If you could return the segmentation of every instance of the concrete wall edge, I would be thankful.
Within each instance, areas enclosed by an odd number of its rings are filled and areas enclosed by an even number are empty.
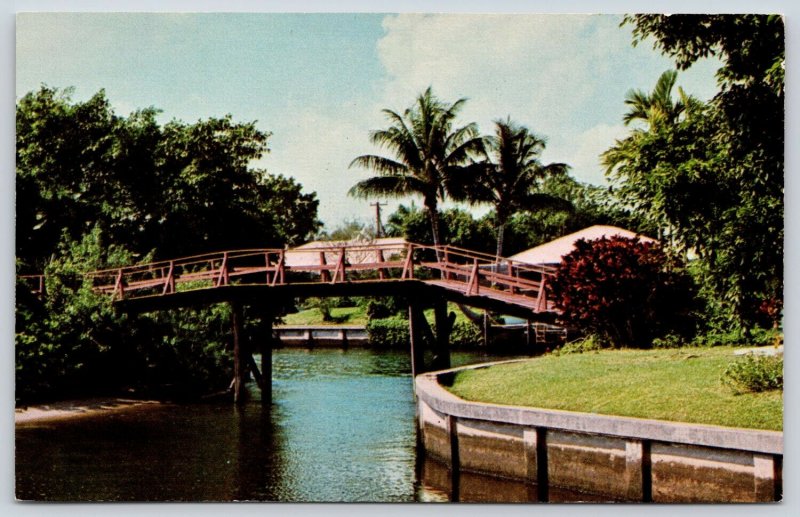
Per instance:
[[[439,382],[442,377],[467,369],[483,368],[515,361],[501,361],[426,373],[415,377],[416,396],[437,412],[460,418],[506,423],[535,428],[545,428],[580,433],[596,434],[631,439],[728,449],[783,456],[783,432],[718,426],[595,414],[537,408],[473,402],[462,399],[447,391]]]

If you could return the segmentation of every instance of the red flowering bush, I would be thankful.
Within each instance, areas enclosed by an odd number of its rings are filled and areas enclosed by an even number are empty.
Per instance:
[[[612,237],[588,241],[583,239],[576,242],[574,250],[563,258],[551,288],[556,307],[562,311],[561,320],[567,325],[598,335],[612,346],[650,348],[653,338],[669,334],[685,334],[691,332],[693,325],[692,311],[693,301],[691,282],[688,276],[676,270],[658,244],[620,237]]]

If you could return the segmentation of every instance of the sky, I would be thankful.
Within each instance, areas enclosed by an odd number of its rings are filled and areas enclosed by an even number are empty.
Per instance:
[[[161,110],[161,122],[177,119],[189,122],[230,113],[238,122],[256,121],[259,128],[272,133],[268,154],[252,166],[296,178],[307,191],[315,191],[320,201],[319,215],[329,230],[351,219],[371,221],[370,201],[348,198],[347,190],[371,171],[349,168],[350,161],[362,154],[386,154],[369,142],[369,131],[388,126],[381,109],[405,110],[428,85],[445,102],[468,98],[458,123],[477,122],[483,134],[492,133],[494,120],[509,117],[547,139],[542,161],[568,163],[576,179],[601,185],[605,180],[597,156],[629,130],[622,124],[625,93],[632,88],[650,91],[661,73],[674,65],[647,42],[633,48],[630,26],[620,27],[620,15],[351,13],[20,13],[16,21],[16,98],[45,84],[57,88],[74,87],[73,100],[85,100],[102,88],[119,116],[150,105]],[[700,99],[709,99],[717,91],[714,73],[719,64],[708,60],[680,74],[678,84]]]

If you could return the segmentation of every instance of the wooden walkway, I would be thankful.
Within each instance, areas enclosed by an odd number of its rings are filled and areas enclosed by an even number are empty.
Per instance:
[[[547,291],[548,281],[555,271],[551,268],[534,266],[505,259],[497,261],[494,256],[449,246],[438,247],[409,243],[404,246],[392,245],[366,245],[286,249],[263,249],[226,251],[87,273],[95,291],[109,296],[119,305],[137,310],[226,300],[239,294],[250,300],[271,292],[292,296],[392,295],[425,296],[425,290],[417,287],[424,285],[457,302],[530,318],[542,321],[556,315]],[[44,282],[38,277],[27,277],[28,283],[44,290]]]

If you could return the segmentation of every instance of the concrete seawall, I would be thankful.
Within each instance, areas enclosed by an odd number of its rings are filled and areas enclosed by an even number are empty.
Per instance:
[[[448,465],[457,485],[458,472],[465,471],[522,480],[536,486],[537,500],[547,501],[549,489],[562,488],[606,497],[610,500],[668,502],[773,502],[782,498],[783,433],[572,412],[469,402],[455,396],[444,388],[458,369],[420,375],[415,380],[421,441],[427,455]]]

